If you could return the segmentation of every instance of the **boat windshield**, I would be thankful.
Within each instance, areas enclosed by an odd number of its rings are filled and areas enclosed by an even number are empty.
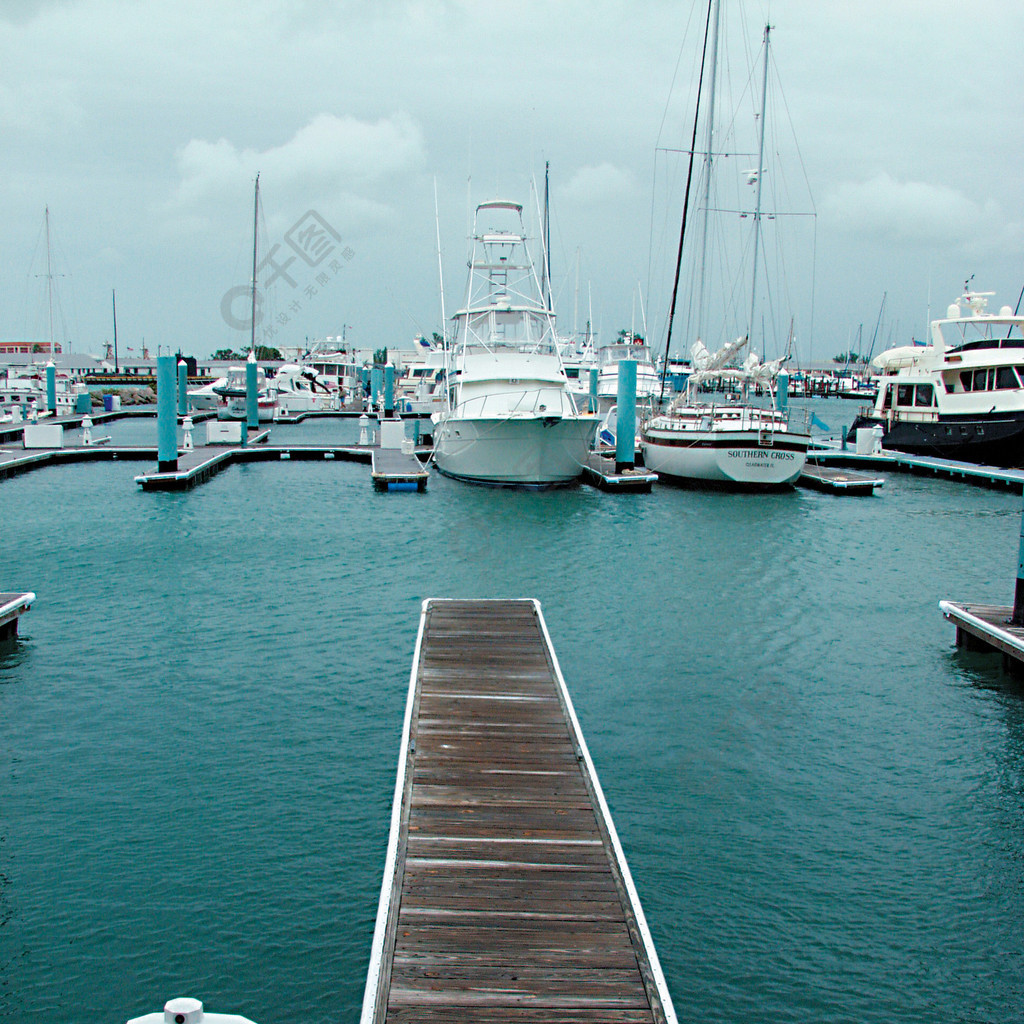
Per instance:
[[[958,352],[982,349],[1015,349],[1024,348],[1024,317],[986,317],[980,317],[936,322],[933,326],[933,332],[949,352]]]

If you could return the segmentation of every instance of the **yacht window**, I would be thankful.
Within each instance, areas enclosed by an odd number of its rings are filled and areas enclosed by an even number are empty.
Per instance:
[[[976,369],[973,374],[973,389],[975,392],[988,390],[988,369]]]
[[[897,405],[904,406],[909,406],[913,404],[913,385],[899,385],[897,391]]]
[[[1013,389],[1018,388],[1019,384],[1015,373],[1013,367],[1004,366],[996,368],[996,389],[1000,390],[1005,389]]]
[[[883,411],[888,409],[891,407],[892,391],[893,385],[887,385],[884,392],[883,401],[881,407]]]
[[[973,390],[973,373],[970,371],[965,371],[960,374],[961,385],[964,391],[969,392]]]
[[[926,385],[917,385],[915,392],[915,399],[914,404],[917,406],[931,406],[934,404],[933,391],[933,387],[930,383]]]

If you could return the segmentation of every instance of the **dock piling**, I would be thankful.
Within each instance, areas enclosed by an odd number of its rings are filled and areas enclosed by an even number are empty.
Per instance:
[[[177,383],[178,405],[178,415],[184,417],[188,413],[187,372],[187,364],[182,360],[177,363]]]
[[[246,366],[246,417],[243,423],[242,436],[243,446],[247,441],[247,429],[258,430],[259,426],[257,362],[254,351],[250,351]]]
[[[636,437],[636,396],[637,362],[631,359],[622,359],[618,365],[618,383],[616,425],[616,474],[635,466]]]
[[[47,364],[45,369],[46,379],[47,407],[52,415],[56,416],[56,372],[54,363],[51,359]]]
[[[158,431],[158,473],[176,472],[178,467],[177,426],[175,395],[175,361],[172,355],[157,357],[157,409]]]
[[[1024,508],[1022,508],[1021,527],[1018,554],[1018,564],[1013,609],[1009,624],[1016,626],[1024,626]]]
[[[392,418],[394,414],[394,382],[395,368],[393,364],[389,363],[384,367],[384,416],[388,419]]]

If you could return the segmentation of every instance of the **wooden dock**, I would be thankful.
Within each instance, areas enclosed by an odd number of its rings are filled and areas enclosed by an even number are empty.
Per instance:
[[[876,489],[884,485],[884,478],[831,466],[813,464],[809,462],[804,466],[796,485],[828,492],[849,495],[873,495]]]
[[[626,862],[536,601],[428,601],[423,606],[411,676],[383,883],[360,1024],[470,1024],[475,1021],[568,1024],[675,1024],[674,1010]]]
[[[0,594],[0,642],[17,639],[18,623],[20,616],[29,610],[36,597],[33,592],[7,592]]]
[[[371,476],[375,489],[379,491],[404,490],[425,491],[429,477],[428,471],[415,455],[394,449],[372,448]]]
[[[982,604],[968,604],[942,600],[939,606],[944,617],[956,626],[956,645],[976,650],[990,650],[1002,653],[1005,668],[1024,669],[1024,628],[1010,625],[1009,620],[1013,612],[1013,607]]]

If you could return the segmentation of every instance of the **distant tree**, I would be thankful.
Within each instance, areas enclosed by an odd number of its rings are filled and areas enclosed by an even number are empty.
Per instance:
[[[444,342],[444,339],[443,335],[435,331],[432,334],[433,343],[437,346],[443,346]]]
[[[258,345],[255,349],[256,360],[275,361],[282,361],[282,356],[279,350],[275,347],[262,345]]]
[[[373,360],[375,365],[386,365],[388,358],[387,347],[375,350],[374,353]]]
[[[861,356],[853,351],[847,352],[843,352],[833,356],[833,362],[845,364],[850,363],[865,363],[868,361],[866,356]]]
[[[220,349],[214,352],[212,358],[219,361],[230,361],[240,358],[237,354],[230,349]]]
[[[41,353],[43,350],[43,346],[38,342],[33,344],[32,349],[32,353]]]

